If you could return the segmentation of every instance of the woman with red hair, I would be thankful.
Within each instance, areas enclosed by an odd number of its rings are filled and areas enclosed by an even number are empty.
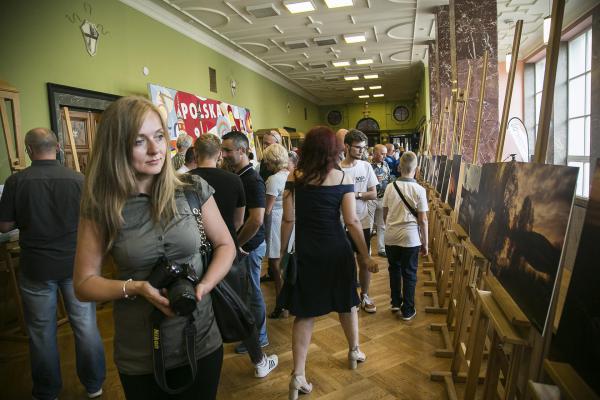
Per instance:
[[[289,175],[283,200],[282,249],[287,249],[283,244],[288,241],[295,222],[295,255],[297,259],[297,274],[287,298],[287,308],[295,317],[292,340],[294,369],[289,387],[289,399],[296,399],[299,392],[309,393],[313,386],[305,379],[305,366],[308,348],[310,344],[314,318],[332,312],[337,312],[349,346],[348,357],[350,368],[356,368],[358,362],[364,362],[367,356],[359,350],[357,306],[359,302],[353,253],[340,219],[340,208],[346,226],[358,248],[360,267],[377,273],[377,265],[369,256],[361,225],[355,213],[354,184],[337,165],[340,151],[335,135],[329,128],[318,126],[308,132],[300,153],[297,169]]]

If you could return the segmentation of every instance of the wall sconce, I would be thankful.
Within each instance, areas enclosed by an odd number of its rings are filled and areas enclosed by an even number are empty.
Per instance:
[[[509,52],[506,54],[505,63],[505,67],[506,73],[509,73],[511,64],[512,56],[511,52]]]

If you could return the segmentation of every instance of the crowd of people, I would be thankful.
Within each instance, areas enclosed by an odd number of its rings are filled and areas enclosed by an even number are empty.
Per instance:
[[[428,253],[426,190],[414,180],[417,164],[416,154],[389,145],[375,145],[369,160],[366,135],[357,129],[333,131],[323,125],[311,128],[298,152],[286,150],[277,130],[263,135],[261,163],[253,165],[248,136],[233,130],[222,137],[205,133],[193,143],[188,135],[177,137],[177,155],[169,157],[168,129],[155,106],[142,97],[123,97],[105,109],[94,139],[94,151],[84,177],[60,165],[55,156],[59,147],[54,132],[39,127],[27,133],[25,143],[33,166],[8,178],[0,202],[0,231],[19,228],[22,253],[20,283],[29,334],[34,399],[57,399],[62,386],[56,335],[57,290],[62,294],[75,335],[78,375],[90,398],[101,396],[105,377],[104,350],[95,319],[95,302],[114,301],[114,359],[126,399],[161,399],[173,395],[183,399],[216,399],[223,358],[223,343],[210,292],[224,279],[247,307],[252,318],[252,332],[234,347],[236,353],[249,355],[256,378],[264,378],[278,366],[278,355],[264,353],[269,343],[266,318],[295,317],[292,330],[293,373],[289,384],[289,399],[313,390],[306,376],[307,355],[315,318],[336,311],[348,343],[348,366],[353,369],[367,358],[359,343],[358,310],[374,313],[378,310],[369,292],[371,275],[380,269],[370,250],[372,228],[377,230],[377,254],[389,261],[391,311],[407,322],[415,317],[414,295],[418,255]],[[261,267],[265,256],[278,300],[268,315],[261,287]],[[115,278],[102,275],[102,265],[110,256],[118,267]]]

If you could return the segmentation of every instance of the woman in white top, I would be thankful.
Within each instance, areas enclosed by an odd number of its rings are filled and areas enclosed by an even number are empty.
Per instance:
[[[279,266],[280,250],[281,244],[280,235],[283,212],[283,194],[288,175],[288,152],[286,148],[276,142],[265,149],[262,161],[273,175],[269,176],[266,182],[265,228],[267,248],[266,255],[268,259],[269,273],[274,279],[276,292],[276,297],[280,293],[283,283]],[[274,318],[278,318],[282,316],[283,312],[281,308],[276,307],[269,317]]]
[[[428,225],[427,216],[428,206],[425,189],[417,183],[414,177],[417,165],[416,155],[412,152],[405,152],[400,159],[398,167],[400,178],[386,187],[383,199],[383,215],[386,226],[384,241],[389,265],[389,269],[391,296],[391,312],[401,311],[400,318],[406,321],[413,319],[416,315],[414,300],[419,249],[424,257],[428,252]]]

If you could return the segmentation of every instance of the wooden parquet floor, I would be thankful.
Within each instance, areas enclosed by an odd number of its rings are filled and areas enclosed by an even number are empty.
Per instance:
[[[433,357],[433,350],[442,345],[441,334],[430,330],[429,324],[443,322],[445,316],[425,313],[423,308],[430,304],[431,299],[423,295],[424,274],[419,270],[416,299],[417,317],[411,322],[400,321],[389,311],[389,284],[386,259],[375,257],[380,265],[380,272],[373,275],[370,292],[379,309],[376,314],[359,313],[360,346],[367,356],[367,361],[351,372],[347,366],[347,344],[336,314],[332,314],[319,318],[316,322],[307,362],[307,377],[315,386],[312,394],[300,397],[304,399],[403,399],[418,400],[447,398],[443,384],[429,380],[430,370],[448,369],[450,360]],[[287,399],[287,389],[292,368],[291,337],[292,317],[281,320],[268,320],[268,331],[270,343],[266,350],[269,354],[276,353],[279,357],[280,366],[265,379],[256,379],[253,375],[253,368],[247,356],[236,355],[231,344],[225,346],[225,354],[218,399]],[[27,343],[0,341],[0,399],[30,399],[31,385]],[[59,328],[59,343],[63,381],[63,390],[59,399],[83,399],[87,396],[76,375],[74,348],[71,331],[68,324]],[[112,354],[113,350],[112,306],[106,305],[98,309],[98,320],[106,351],[107,377],[104,387],[104,399],[124,399]],[[269,312],[274,303],[274,292],[272,283],[262,285]],[[458,384],[459,398],[463,389]]]

